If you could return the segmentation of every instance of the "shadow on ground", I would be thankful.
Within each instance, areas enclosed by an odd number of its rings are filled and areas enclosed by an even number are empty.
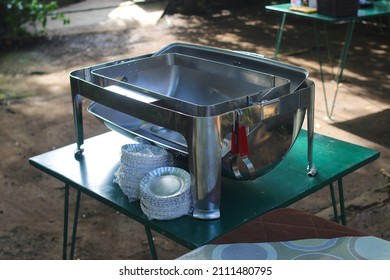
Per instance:
[[[389,127],[390,113],[390,109],[387,109],[380,112],[364,116],[358,118],[343,122],[338,122],[331,124],[334,126],[368,140],[388,148],[390,148],[390,131]]]

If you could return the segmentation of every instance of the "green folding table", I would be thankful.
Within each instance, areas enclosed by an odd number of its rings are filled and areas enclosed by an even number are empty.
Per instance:
[[[114,174],[120,163],[120,151],[123,144],[129,143],[130,139],[116,132],[110,132],[85,140],[83,156],[76,159],[74,155],[76,143],[30,158],[30,164],[65,184],[63,248],[63,258],[73,258],[74,253],[81,193],[87,195],[144,225],[153,258],[158,258],[153,242],[151,229],[191,249],[195,249],[271,210],[288,206],[329,185],[338,182],[341,217],[345,224],[344,204],[342,178],[361,167],[365,166],[379,157],[379,151],[366,148],[317,134],[314,138],[314,162],[318,170],[317,175],[313,177],[307,176],[307,133],[303,129],[291,150],[278,166],[265,175],[260,177],[254,181],[237,181],[223,178],[221,196],[221,218],[214,220],[201,220],[186,216],[166,221],[150,220],[143,214],[138,201],[130,203],[119,187],[113,182]],[[73,220],[70,257],[67,252],[68,242],[69,186],[77,190],[75,215]]]

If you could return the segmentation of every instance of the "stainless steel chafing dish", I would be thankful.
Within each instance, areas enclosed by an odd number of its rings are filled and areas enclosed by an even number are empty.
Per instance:
[[[293,144],[301,128],[306,112],[308,128],[308,175],[314,175],[316,171],[312,161],[313,122],[314,118],[314,84],[309,80],[307,70],[271,60],[251,53],[237,52],[202,46],[180,43],[174,43],[157,52],[76,70],[71,73],[70,78],[77,142],[76,156],[81,156],[84,138],[83,133],[81,100],[84,96],[92,101],[87,110],[100,119],[111,129],[130,136],[139,136],[185,156],[191,176],[191,186],[194,218],[212,219],[220,217],[221,175],[237,180],[252,180],[268,172],[282,160]]]

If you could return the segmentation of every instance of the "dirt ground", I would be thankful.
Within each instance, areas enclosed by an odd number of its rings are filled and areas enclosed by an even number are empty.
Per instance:
[[[172,42],[179,41],[258,53],[272,58],[280,16],[258,8],[233,13],[226,11],[207,17],[175,15],[164,18],[157,25],[140,26],[108,32],[84,33],[80,31],[70,35],[54,35],[29,47],[0,53],[0,143],[0,259],[61,259],[64,184],[29,166],[28,158],[71,143],[75,141],[69,83],[69,72],[73,69],[156,51]],[[333,121],[326,118],[324,101],[311,23],[297,18],[288,18],[279,60],[306,68],[310,71],[310,77],[316,84],[316,132],[381,151],[381,158],[346,177],[344,183],[348,225],[353,228],[375,236],[390,240],[389,202],[390,198],[390,187],[388,175],[390,171],[390,53],[389,28],[375,21],[357,23],[342,85],[336,103]],[[84,195],[82,200],[75,257],[79,259],[151,259],[143,226]],[[331,219],[331,202],[327,188],[291,206]],[[189,250],[155,233],[155,241],[160,259],[174,259]],[[335,62],[343,41],[345,24],[327,26]],[[86,138],[108,131],[101,123],[86,113],[84,123]],[[326,81],[326,87],[329,94],[334,85],[331,81]],[[325,70],[330,74],[330,67],[326,65]]]

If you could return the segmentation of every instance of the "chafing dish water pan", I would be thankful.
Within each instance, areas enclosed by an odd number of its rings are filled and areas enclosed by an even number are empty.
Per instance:
[[[155,53],[102,64],[73,71],[70,76],[77,144],[76,158],[83,153],[82,146],[84,141],[82,119],[82,96],[92,100],[88,110],[112,129],[130,136],[139,136],[171,150],[175,150],[185,155],[191,177],[191,186],[193,217],[203,219],[214,219],[220,217],[221,175],[238,180],[252,180],[268,172],[283,159],[293,144],[301,128],[304,117],[307,111],[308,137],[308,165],[309,175],[315,175],[315,168],[312,162],[313,123],[314,117],[314,83],[307,79],[308,74],[306,70],[267,59],[256,55],[188,44],[174,43]]]

